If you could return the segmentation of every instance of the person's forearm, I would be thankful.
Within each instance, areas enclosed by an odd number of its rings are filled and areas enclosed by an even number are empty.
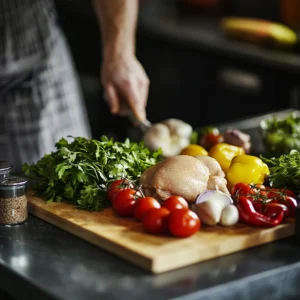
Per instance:
[[[93,0],[95,11],[100,25],[103,48],[103,52],[104,58],[108,56],[131,55],[135,53],[135,39],[138,8],[138,0]]]

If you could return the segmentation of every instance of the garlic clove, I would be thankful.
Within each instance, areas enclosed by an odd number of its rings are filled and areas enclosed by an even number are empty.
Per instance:
[[[221,214],[223,209],[217,202],[213,201],[207,201],[202,203],[196,204],[194,204],[193,208],[199,217],[201,221],[202,222],[207,225],[213,226],[219,223],[221,216]]]
[[[221,214],[220,223],[223,226],[231,226],[237,223],[239,219],[239,213],[237,208],[234,204],[230,204],[224,208]]]
[[[163,123],[168,126],[169,129],[172,135],[179,136],[183,137],[190,138],[190,137],[192,133],[193,129],[191,125],[179,119],[171,118],[166,120],[165,120],[161,123]]]

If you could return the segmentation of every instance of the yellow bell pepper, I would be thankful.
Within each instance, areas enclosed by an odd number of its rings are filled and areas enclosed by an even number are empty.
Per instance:
[[[230,189],[236,184],[241,182],[248,184],[263,184],[266,176],[270,174],[268,166],[259,158],[255,156],[247,155],[238,155],[232,159],[231,163],[226,175],[228,188]]]
[[[238,155],[245,154],[245,152],[243,148],[225,143],[217,143],[211,148],[208,155],[216,159],[219,163],[223,171],[226,173],[230,165],[231,161],[234,157]]]
[[[180,153],[182,155],[188,155],[192,156],[203,155],[208,155],[208,153],[206,149],[199,145],[195,144],[189,144],[188,146],[183,149],[182,150]]]

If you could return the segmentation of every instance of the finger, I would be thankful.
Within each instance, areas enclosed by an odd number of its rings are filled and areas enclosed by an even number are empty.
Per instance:
[[[110,112],[113,114],[118,114],[120,110],[120,101],[116,91],[114,87],[110,84],[106,86],[106,91],[108,98],[108,103],[110,108]]]
[[[125,102],[126,101],[121,101],[120,106],[119,115],[122,116],[127,116],[129,113],[130,108],[129,107]]]
[[[139,90],[140,94],[141,104],[144,108],[145,109],[147,105],[148,98],[149,92],[149,81],[140,81],[139,84]]]
[[[146,116],[145,109],[143,102],[144,101],[141,97],[138,87],[138,85],[134,85],[131,89],[129,89],[127,94],[126,101],[135,117],[139,120],[145,120]]]

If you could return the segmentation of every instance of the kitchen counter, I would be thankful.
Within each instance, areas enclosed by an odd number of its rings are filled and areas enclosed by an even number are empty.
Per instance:
[[[299,299],[300,293],[300,239],[298,235],[261,246],[232,254],[159,275],[153,275],[127,262],[80,239],[73,235],[30,215],[27,222],[20,226],[0,226],[0,289],[15,299],[71,300],[126,299],[203,299],[207,300],[224,299]],[[257,125],[263,117],[257,116],[252,118],[238,122],[223,124],[224,128],[228,126],[236,126],[242,129],[248,129],[257,137]],[[288,110],[280,114],[285,114],[291,112]],[[1,300],[6,300],[0,293]]]
[[[300,279],[300,243],[294,238],[289,238],[251,249],[159,275],[152,275],[129,263],[95,247],[88,243],[37,218],[30,216],[26,224],[19,227],[5,227],[0,229],[0,271],[1,277],[0,288],[17,299],[61,299],[65,300],[132,299],[203,299],[207,300],[224,299],[254,299],[258,297],[262,299],[296,299],[300,294],[300,287],[298,283]]]
[[[177,11],[173,1],[165,1],[153,0],[151,1],[145,1],[140,10],[139,27],[140,34],[144,36],[148,34],[166,40],[172,41],[193,48],[210,51],[235,60],[240,59],[260,65],[286,71],[293,74],[300,72],[300,56],[297,52],[269,49],[229,39],[224,35],[219,26],[219,18],[206,18],[202,16],[195,18],[195,14],[190,17],[180,17]]]

